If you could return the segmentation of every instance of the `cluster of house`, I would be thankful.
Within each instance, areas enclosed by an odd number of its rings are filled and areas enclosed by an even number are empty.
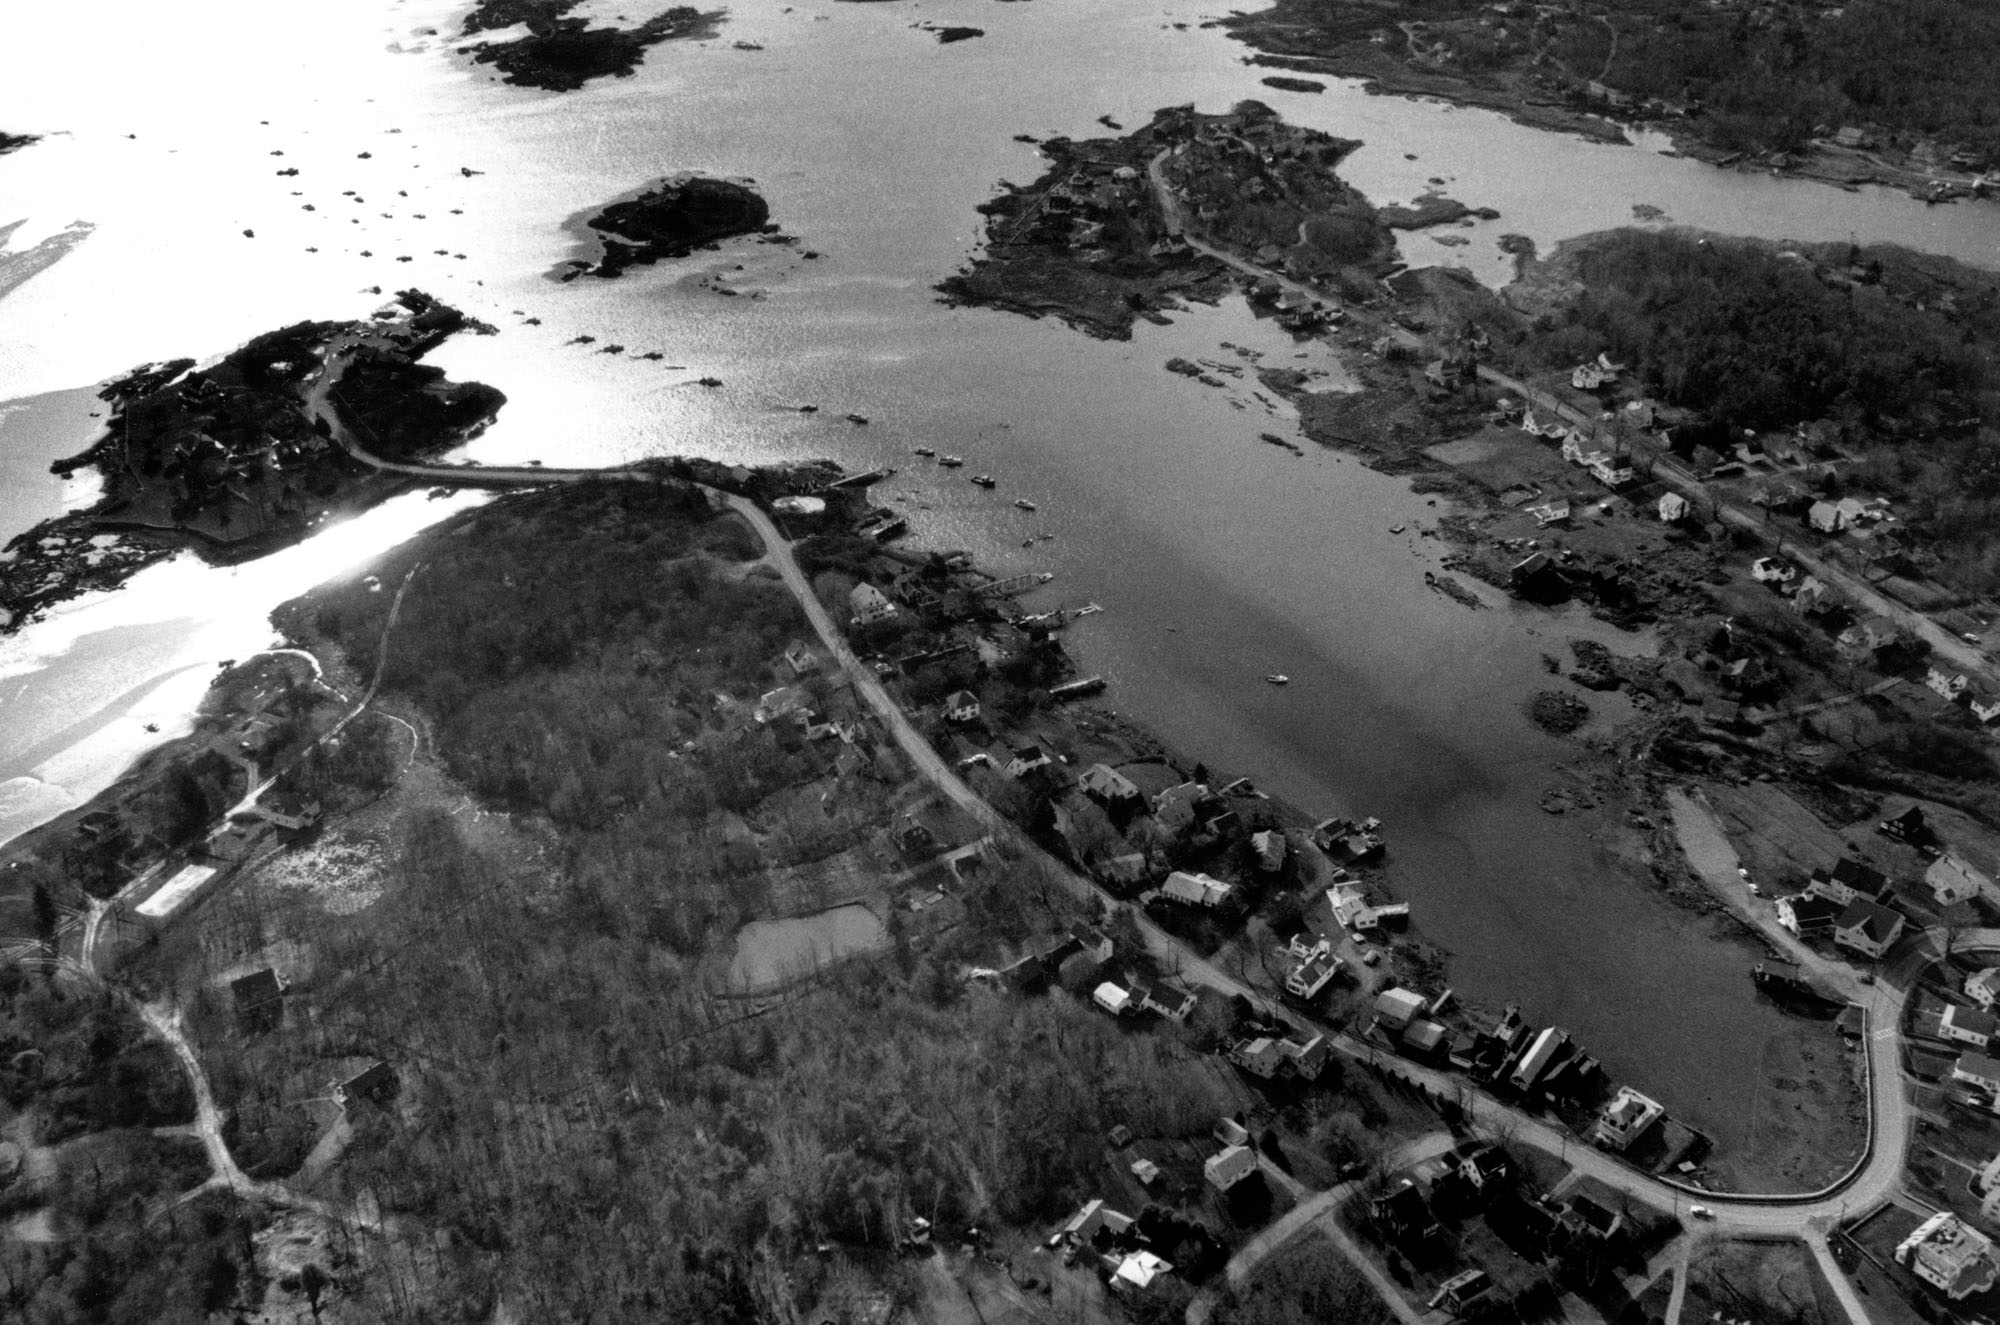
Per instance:
[[[1841,597],[1816,576],[1805,574],[1780,557],[1766,556],[1752,562],[1751,577],[1788,600],[1793,612],[1818,624],[1833,635],[1836,652],[1850,663],[1866,664],[1880,651],[1902,641],[1901,628],[1884,615],[1856,617]]]
[[[1332,1055],[1332,1046],[1325,1036],[1316,1034],[1303,1038],[1296,1032],[1286,1032],[1280,1027],[1271,1027],[1260,1033],[1237,1039],[1225,1050],[1225,1057],[1247,1073],[1265,1081],[1282,1080],[1316,1081],[1323,1072]]]
[[[1442,1232],[1436,1211],[1486,1209],[1486,1219],[1517,1250],[1533,1248],[1546,1255],[1577,1247],[1605,1247],[1627,1230],[1624,1215],[1577,1189],[1534,1195],[1519,1190],[1519,1174],[1507,1153],[1491,1142],[1476,1142],[1451,1155],[1431,1178],[1428,1194],[1415,1178],[1406,1177],[1370,1202],[1370,1213],[1378,1230],[1391,1242],[1411,1250]],[[1481,1266],[1468,1266],[1440,1284],[1428,1305],[1457,1315],[1494,1287],[1491,1279]]]
[[[1806,510],[1804,518],[1807,525],[1818,532],[1833,534],[1849,531],[1866,531],[1869,527],[1894,520],[1888,498],[1879,497],[1863,500],[1849,496],[1835,500],[1814,501]]]
[[[1530,435],[1559,444],[1561,456],[1566,462],[1583,468],[1601,483],[1615,491],[1631,484],[1636,478],[1635,470],[1620,455],[1601,446],[1598,439],[1579,426],[1565,423],[1553,414],[1546,420],[1538,419],[1531,407],[1523,411],[1520,427]]]
[[[1577,365],[1571,372],[1571,385],[1574,389],[1584,391],[1595,391],[1616,385],[1625,366],[1614,362],[1602,351],[1595,359]]]
[[[1174,1267],[1145,1244],[1133,1218],[1107,1206],[1102,1199],[1092,1199],[1052,1235],[1046,1245],[1060,1254],[1066,1265],[1085,1255],[1095,1256],[1113,1291],[1122,1294],[1142,1293],[1151,1288],[1156,1280],[1172,1272]]]
[[[1774,900],[1780,924],[1801,939],[1830,936],[1836,946],[1870,961],[1878,960],[1901,938],[1908,920],[1897,907],[1893,886],[1887,875],[1860,860],[1845,855],[1829,866],[1814,871],[1801,893]],[[1940,911],[1982,895],[1995,896],[1993,881],[1958,853],[1947,849],[1935,855],[1922,877]]]

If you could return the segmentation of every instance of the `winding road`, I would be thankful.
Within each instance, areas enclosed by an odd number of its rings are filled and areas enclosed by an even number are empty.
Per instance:
[[[1935,954],[1932,934],[1905,941],[1893,966],[1869,988],[1849,969],[1806,950],[1767,917],[1749,916],[1774,941],[1834,988],[1863,1004],[1876,1031],[1864,1039],[1871,1093],[1871,1144],[1855,1169],[1825,1191],[1806,1195],[1742,1195],[1701,1190],[1644,1174],[1557,1127],[1479,1091],[1463,1078],[1399,1059],[1364,1041],[1271,1005],[1269,998],[1192,952],[1142,914],[1136,916],[1145,943],[1166,969],[1222,995],[1243,997],[1306,1034],[1324,1034],[1336,1050],[1352,1060],[1389,1061],[1401,1076],[1461,1103],[1470,1122],[1491,1135],[1541,1150],[1632,1200],[1677,1217],[1695,1200],[1711,1208],[1715,1232],[1801,1238],[1825,1266],[1856,1325],[1869,1319],[1833,1264],[1825,1241],[1827,1230],[1890,1199],[1901,1186],[1904,1158],[1914,1121],[1902,1073],[1897,1029],[1905,991]],[[910,761],[948,799],[999,836],[1011,839],[1078,896],[1112,898],[1021,834],[955,773],[912,723],[872,670],[859,659],[811,587],[785,538],[768,515],[747,498],[704,487],[711,497],[739,514],[762,541],[766,559],[798,603],[822,643]],[[661,476],[645,470],[488,469],[394,464],[373,456],[351,436],[326,403],[337,372],[327,372],[311,394],[314,408],[349,454],[372,467],[458,485],[527,486],[605,478],[661,483]],[[1727,898],[1740,891],[1734,854],[1704,811],[1684,797],[1674,805],[1694,866]],[[1339,1205],[1345,1189],[1305,1195],[1301,1207],[1253,1240],[1244,1250],[1252,1266]],[[1318,293],[1190,238],[1189,243],[1234,266],[1324,298]],[[1959,949],[2000,948],[2000,929],[1959,936]],[[1333,1243],[1374,1282],[1382,1273],[1358,1248]],[[1150,167],[1171,220],[1179,223],[1156,156]]]

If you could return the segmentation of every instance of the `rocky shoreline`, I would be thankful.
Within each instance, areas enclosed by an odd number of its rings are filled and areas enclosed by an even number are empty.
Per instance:
[[[577,223],[577,228],[598,251],[593,259],[573,259],[559,279],[566,281],[585,273],[602,278],[614,278],[632,266],[681,257],[703,248],[714,248],[723,240],[750,234],[770,235],[773,242],[794,242],[778,235],[765,199],[746,184],[703,176],[669,177],[614,202]]]
[[[11,134],[0,130],[0,155],[4,155],[39,141],[39,135],[29,135]]]
[[[47,520],[13,539],[0,557],[0,631],[12,632],[56,604],[86,591],[116,588],[139,570],[186,549],[215,565],[241,562],[298,541],[338,513],[366,509],[409,483],[356,462],[316,427],[310,405],[326,356],[337,343],[357,345],[334,402],[344,415],[364,421],[384,456],[405,460],[437,454],[476,436],[494,417],[506,397],[484,384],[451,382],[420,358],[459,330],[493,331],[421,292],[410,290],[367,322],[306,322],[258,337],[204,370],[188,358],[143,366],[103,387],[100,396],[112,405],[103,436],[87,450],[51,466],[58,475],[93,467],[102,477],[103,493],[89,508]]]
[[[598,77],[629,77],[643,60],[649,47],[671,40],[714,36],[723,16],[721,11],[704,12],[689,6],[675,6],[632,27],[593,26],[590,19],[567,17],[583,0],[482,0],[465,19],[461,32],[468,35],[526,25],[527,34],[506,40],[479,41],[457,48],[458,53],[499,70],[505,83],[558,92],[575,91]]]

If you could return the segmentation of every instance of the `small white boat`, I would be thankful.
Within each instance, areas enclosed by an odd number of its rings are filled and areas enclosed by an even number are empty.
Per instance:
[[[965,463],[961,458],[951,455],[938,456],[937,462],[941,467],[952,468],[960,467]]]
[[[913,453],[919,456],[928,458],[937,456],[934,448],[920,446],[913,448]]]
[[[1272,674],[1267,674],[1264,679],[1269,683],[1275,686],[1282,686],[1288,684],[1290,678],[1284,674],[1274,673]]]
[[[1054,573],[1050,572],[1042,572],[1037,574],[1036,578],[1038,583],[1047,583],[1052,581],[1055,577]]]
[[[1089,603],[1073,611],[1073,615],[1080,617],[1099,613],[1104,610],[1101,605],[1094,603]]]
[[[1037,509],[1036,504],[1025,499],[1016,499],[1013,504],[1018,508],[1022,510],[1032,512]]]

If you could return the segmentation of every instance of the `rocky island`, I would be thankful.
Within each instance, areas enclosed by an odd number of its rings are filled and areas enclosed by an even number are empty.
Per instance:
[[[29,145],[39,140],[38,135],[18,135],[0,131],[0,155],[4,155]]]
[[[505,82],[559,92],[576,90],[592,80],[608,76],[627,77],[637,68],[649,47],[668,40],[711,34],[721,14],[702,12],[690,6],[675,6],[632,27],[593,26],[589,19],[567,16],[582,0],[484,0],[466,18],[461,32],[468,35],[526,25],[527,34],[504,40],[483,41],[459,48],[460,53],[501,70]]]
[[[633,196],[614,202],[582,223],[601,250],[595,262],[576,260],[562,279],[570,279],[584,270],[603,278],[615,277],[630,266],[678,257],[731,237],[771,230],[767,201],[744,183],[693,175],[663,180]]]
[[[442,371],[418,361],[460,330],[492,331],[420,291],[409,290],[367,322],[303,322],[256,338],[209,368],[194,370],[191,358],[144,366],[107,385],[100,394],[113,407],[103,435],[90,449],[53,465],[58,474],[92,467],[102,476],[103,495],[89,508],[44,522],[14,539],[0,557],[0,607],[11,630],[41,610],[84,589],[114,587],[139,568],[185,548],[218,563],[255,556],[304,536],[335,512],[368,506],[408,483],[352,459],[331,437],[324,415],[330,412],[371,440],[379,455],[395,461],[430,456],[475,437],[493,418],[506,398],[488,385],[449,382]]]

